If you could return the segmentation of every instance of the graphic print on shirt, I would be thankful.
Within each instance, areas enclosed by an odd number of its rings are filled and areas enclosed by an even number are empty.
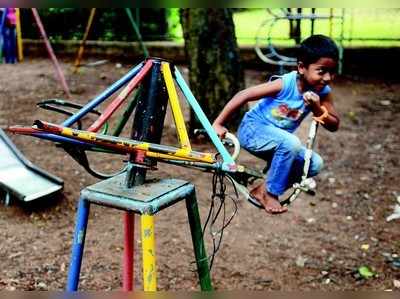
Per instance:
[[[283,103],[278,106],[273,108],[270,110],[271,115],[274,119],[274,120],[278,122],[280,126],[284,128],[288,128],[292,127],[294,122],[297,122],[300,118],[304,111],[296,108],[292,108],[287,105],[289,104]]]

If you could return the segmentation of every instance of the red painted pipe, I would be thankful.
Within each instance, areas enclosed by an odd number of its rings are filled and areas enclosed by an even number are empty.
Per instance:
[[[35,20],[38,26],[43,39],[44,39],[45,44],[48,52],[53,63],[56,69],[56,72],[65,92],[68,98],[72,98],[66,81],[62,71],[59,65],[58,61],[56,57],[49,41],[43,25],[41,21],[40,17],[36,8],[32,8],[32,12]]]
[[[88,131],[93,132],[97,132],[111,116],[121,105],[123,102],[129,95],[137,86],[148,72],[151,69],[153,61],[149,59],[140,71],[128,84],[123,90],[104,111],[101,115],[88,129]]]
[[[16,126],[11,126],[7,128],[7,131],[11,133],[25,135],[32,135],[36,133],[43,133],[43,131],[38,129],[28,127]]]
[[[134,285],[133,287],[134,261],[134,212],[125,212],[124,217],[124,245],[123,268],[123,291],[133,291]]]

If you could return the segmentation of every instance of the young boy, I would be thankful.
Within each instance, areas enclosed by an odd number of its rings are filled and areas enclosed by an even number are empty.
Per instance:
[[[321,118],[326,129],[332,132],[337,131],[339,124],[339,117],[333,105],[333,99],[329,85],[336,72],[339,54],[336,44],[328,37],[321,35],[313,35],[303,41],[299,48],[297,71],[290,72],[275,80],[245,89],[237,93],[227,104],[212,125],[221,139],[228,130],[222,125],[241,107],[250,101],[260,100],[251,110],[246,113],[238,129],[238,136],[241,146],[254,155],[267,161],[269,168],[265,182],[251,190],[250,194],[264,206],[266,212],[273,214],[286,212],[287,208],[280,205],[279,198],[294,182],[300,181],[303,169],[305,148],[293,133],[307,115],[312,112],[314,116]],[[317,153],[313,152],[308,176],[312,177],[319,173],[323,164],[323,160]]]

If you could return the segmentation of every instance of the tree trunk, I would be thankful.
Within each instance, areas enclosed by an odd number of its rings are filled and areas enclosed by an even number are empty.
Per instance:
[[[181,9],[180,14],[185,42],[185,49],[189,62],[189,84],[192,91],[205,113],[211,122],[216,118],[224,106],[232,97],[236,93],[244,87],[244,78],[239,59],[239,53],[235,33],[231,9],[199,9]],[[202,127],[192,110],[189,125],[189,131],[191,135],[194,129]],[[230,126],[237,126],[241,115],[236,115],[229,123]]]

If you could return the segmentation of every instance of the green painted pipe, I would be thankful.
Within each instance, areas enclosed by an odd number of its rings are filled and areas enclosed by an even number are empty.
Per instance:
[[[125,10],[131,23],[132,27],[136,34],[140,44],[143,50],[144,55],[146,58],[149,57],[149,54],[147,49],[143,42],[143,40],[139,30],[139,28],[134,20],[132,13],[130,8],[125,8]]]
[[[211,291],[213,290],[210,273],[209,269],[207,256],[204,243],[203,236],[197,202],[195,192],[194,190],[191,195],[186,199],[186,205],[191,233],[194,250],[198,273],[201,291]]]

